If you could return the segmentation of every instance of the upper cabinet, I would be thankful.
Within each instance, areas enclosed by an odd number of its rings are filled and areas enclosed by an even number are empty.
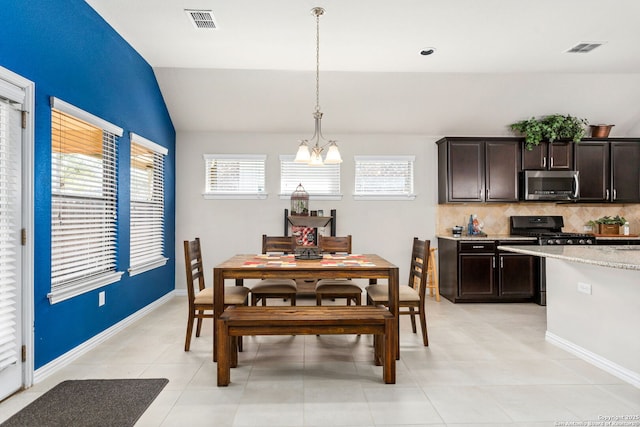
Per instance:
[[[438,203],[498,202],[517,202],[519,198],[519,175],[524,170],[578,170],[580,183],[580,202],[640,203],[640,138],[583,139],[580,143],[564,142],[542,143],[530,151],[525,149],[522,138],[446,137],[438,141]]]
[[[527,150],[523,143],[522,150],[522,170],[573,170],[573,143],[565,141],[561,142],[555,142],[551,143],[543,140],[538,146],[534,146],[532,150]]]
[[[518,173],[520,169],[520,143],[518,139],[502,138],[444,138],[438,141],[438,183],[439,203],[472,202],[514,202],[518,200]]]
[[[576,168],[580,173],[580,201],[591,202],[640,203],[640,140],[593,140],[591,141],[583,141],[575,145],[575,162]]]
[[[636,203],[640,202],[640,139],[633,141],[614,141],[610,142],[611,171],[611,184],[610,201],[618,203]]]

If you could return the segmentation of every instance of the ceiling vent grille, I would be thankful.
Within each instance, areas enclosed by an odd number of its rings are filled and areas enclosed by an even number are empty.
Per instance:
[[[213,14],[211,10],[193,10],[185,9],[185,12],[196,29],[202,29],[213,30],[217,29]]]
[[[603,42],[582,42],[572,47],[565,52],[570,53],[588,53],[592,51],[596,48],[600,46],[602,46]]]

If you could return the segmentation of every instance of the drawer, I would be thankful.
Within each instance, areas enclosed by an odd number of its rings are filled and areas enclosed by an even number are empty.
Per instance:
[[[496,243],[493,241],[479,241],[475,242],[459,242],[459,253],[481,253],[494,252],[496,248]]]

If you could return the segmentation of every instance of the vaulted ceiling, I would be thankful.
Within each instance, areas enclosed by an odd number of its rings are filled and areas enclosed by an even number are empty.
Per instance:
[[[625,136],[640,132],[640,29],[640,1],[634,0],[346,0],[230,0],[85,0],[150,63],[155,72],[177,131],[274,132],[308,132],[315,100],[315,19],[309,11],[317,5],[326,8],[326,14],[320,18],[320,102],[325,115],[325,129],[342,133],[416,133],[432,135],[457,134],[508,134],[507,124],[522,118],[557,113],[586,117],[592,123],[616,123],[614,134]],[[195,28],[184,9],[211,10],[217,28],[213,30]],[[572,47],[581,43],[602,44],[588,53],[566,53]],[[425,57],[419,53],[426,48],[435,48],[434,54]]]

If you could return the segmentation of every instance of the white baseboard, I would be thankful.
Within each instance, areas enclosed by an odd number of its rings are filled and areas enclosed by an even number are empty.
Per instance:
[[[547,331],[545,335],[545,340],[550,343],[586,361],[636,387],[640,388],[640,373],[635,372],[621,366],[603,357],[581,347],[552,333]]]
[[[175,289],[173,292],[175,296],[187,296],[187,289],[183,288],[181,289]]]
[[[119,322],[64,354],[48,363],[35,371],[34,373],[33,384],[38,383],[75,360],[108,339],[170,300],[177,294],[173,291],[146,306]]]

